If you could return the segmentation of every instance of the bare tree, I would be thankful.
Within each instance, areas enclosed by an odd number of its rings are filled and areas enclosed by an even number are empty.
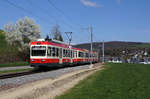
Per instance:
[[[52,39],[48,36],[50,35],[46,35],[45,40],[48,41]]]
[[[53,38],[53,39],[61,41],[63,41],[63,38],[60,30],[60,26],[58,24],[54,26],[52,30]]]

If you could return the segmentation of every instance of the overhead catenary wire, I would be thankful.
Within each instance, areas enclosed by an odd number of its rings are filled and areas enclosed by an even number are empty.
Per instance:
[[[57,17],[52,16],[52,14],[48,11],[43,8],[35,3],[34,3],[30,0],[25,1],[29,3],[27,4],[29,4],[36,7],[37,9],[38,7],[40,11],[41,10],[43,13],[44,11],[44,14],[48,15],[50,17],[54,20],[55,20],[55,24],[59,24],[59,21],[55,18]],[[65,29],[69,28],[70,30],[70,27],[65,21],[61,20],[62,23],[66,25],[65,27],[67,28]]]
[[[20,6],[17,4],[8,0],[3,0],[10,5],[11,5],[23,11],[32,15],[33,16],[35,16],[41,20],[48,24],[51,24],[54,23],[40,16],[33,13],[33,12],[29,10],[24,8],[25,7]]]
[[[70,19],[66,13],[63,12],[65,11],[63,11],[56,6],[55,5],[52,1],[51,3],[51,0],[48,0],[48,3],[52,6],[60,13],[65,17],[66,17],[66,20],[67,18],[70,22]],[[69,24],[70,27],[73,28],[73,26]]]
[[[34,13],[30,10],[29,10],[24,7],[23,7],[16,3],[9,0],[3,0],[3,1],[12,6],[18,9],[31,15],[36,17],[48,25],[50,25],[54,24],[54,22],[50,22],[52,21],[46,19],[46,18],[40,16]],[[55,9],[56,9],[60,12],[61,11],[61,15],[62,14],[66,17],[65,13],[61,10],[58,9],[60,8],[58,8],[54,5],[53,4],[52,2],[53,7],[55,7]],[[71,28],[73,28],[70,24],[66,24],[68,23],[66,22],[63,23],[67,25],[64,27],[68,26],[69,30]],[[44,11],[46,14],[46,10],[44,10]],[[43,8],[41,9],[43,10]],[[34,3],[33,2],[33,4],[34,4]],[[41,8],[41,7],[40,6],[40,8]]]
[[[41,10],[43,13],[44,11],[44,14],[48,15],[50,17],[54,20],[55,20],[55,22],[56,24],[58,20],[53,16],[51,15],[53,14],[48,13],[50,12],[46,10],[40,6],[35,3],[34,3],[30,0],[25,1],[29,3],[27,4],[29,4],[33,7],[34,5],[37,9],[38,7],[40,11]]]

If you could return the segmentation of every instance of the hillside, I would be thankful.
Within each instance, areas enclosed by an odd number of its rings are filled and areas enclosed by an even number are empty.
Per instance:
[[[116,41],[111,41],[109,42],[105,42],[105,48],[113,48],[128,47],[128,48],[131,47],[129,48],[133,47],[131,48],[136,47],[142,47],[140,48],[145,47],[147,48],[150,47],[150,43],[135,42],[130,42]],[[84,44],[79,44],[73,46],[80,48],[90,49],[90,43],[82,43]],[[93,44],[93,48],[96,49],[100,48],[102,46],[102,42],[94,42]]]
[[[122,51],[127,50],[131,52],[132,51],[143,50],[147,49],[147,51],[150,51],[150,43],[135,42],[130,42],[116,41],[112,41],[108,42],[105,42],[105,54],[108,55],[115,56],[119,55]],[[101,52],[102,48],[102,42],[94,42],[93,45],[93,50],[96,51]],[[74,47],[87,49],[90,50],[90,43],[83,43],[85,44],[80,44],[74,45]]]

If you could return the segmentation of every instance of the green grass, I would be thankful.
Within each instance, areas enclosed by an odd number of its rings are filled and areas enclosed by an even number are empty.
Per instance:
[[[20,69],[12,70],[0,71],[0,75],[5,74],[14,73],[21,72],[30,71],[34,69],[32,68],[28,68],[26,69]]]
[[[106,64],[106,69],[102,71],[99,71],[94,74],[90,76],[85,80],[81,81],[80,83],[70,90],[63,95],[55,98],[60,99],[150,99],[150,65],[136,64]]]
[[[131,45],[131,47],[135,47],[142,48],[150,48],[150,44],[141,44],[139,45]]]
[[[7,67],[20,66],[26,66],[30,64],[27,62],[15,62],[17,63],[12,63],[4,64],[0,64],[0,68],[3,67]]]

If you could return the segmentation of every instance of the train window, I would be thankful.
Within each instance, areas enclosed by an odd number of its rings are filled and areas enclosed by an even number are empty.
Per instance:
[[[68,49],[66,55],[67,53],[67,57],[71,56],[70,55],[70,53]]]
[[[71,52],[72,51],[68,50],[68,57],[71,57]]]
[[[72,50],[70,50],[70,56],[72,59]]]
[[[93,58],[93,52],[91,55],[91,58]]]
[[[74,55],[75,58],[75,50],[73,55]]]
[[[45,56],[46,54],[46,47],[44,46],[33,46],[32,49],[31,55],[34,56]]]
[[[65,55],[63,56],[67,57],[67,50],[65,50]]]
[[[58,58],[59,54],[59,48],[56,48],[56,55]]]
[[[67,50],[65,50],[65,57],[67,57]]]
[[[55,48],[56,47],[53,47],[52,50],[52,56],[56,56],[55,51],[56,53]]]
[[[71,59],[73,56],[73,51],[71,49]]]
[[[64,52],[66,52],[64,48],[63,51],[63,56],[64,58],[66,53]]]
[[[92,53],[90,53],[90,58],[92,58]]]
[[[64,49],[63,52],[63,56],[65,57],[69,57],[69,53],[68,50]]]
[[[79,52],[79,57],[83,57],[83,52]]]
[[[47,51],[47,55],[50,56],[51,56],[51,47],[48,47]]]
[[[70,54],[68,49],[67,52],[67,57],[69,57],[69,53]]]
[[[59,49],[59,55],[61,59],[62,57],[62,48]]]
[[[77,52],[76,50],[75,55],[77,58]]]
[[[68,57],[70,57],[70,50],[68,50]]]
[[[88,58],[88,53],[86,53],[86,58]]]
[[[67,53],[68,55],[67,49],[65,54],[66,58],[68,56]]]
[[[75,51],[73,51],[73,59],[75,56]]]
[[[72,52],[72,56],[74,59],[74,49]]]

